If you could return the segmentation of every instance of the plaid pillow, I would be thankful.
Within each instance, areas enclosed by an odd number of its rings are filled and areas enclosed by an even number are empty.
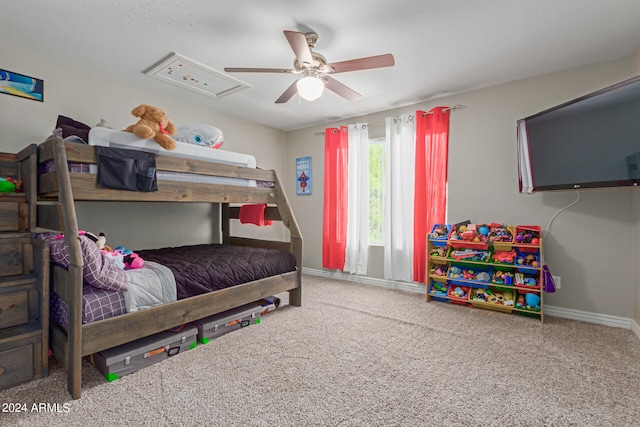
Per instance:
[[[107,259],[108,255],[101,253],[96,244],[90,239],[83,235],[78,236],[81,246],[83,262],[83,276],[84,282],[94,287],[105,290],[114,291],[127,291],[127,280],[124,270],[120,269],[113,263]],[[37,237],[48,242],[50,247],[51,260],[64,268],[68,268],[69,262],[69,255],[67,246],[64,239],[58,239],[55,233],[40,233]]]

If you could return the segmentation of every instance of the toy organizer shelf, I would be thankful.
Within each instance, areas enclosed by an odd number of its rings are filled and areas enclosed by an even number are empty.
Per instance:
[[[539,226],[527,226],[507,227],[494,225],[470,225],[474,232],[484,226],[483,234],[477,233],[473,237],[468,234],[461,238],[462,234],[452,226],[447,226],[450,232],[445,236],[429,233],[427,237],[427,252],[426,269],[427,273],[426,296],[427,303],[433,300],[472,307],[536,317],[544,322],[542,275],[542,265],[543,251]],[[434,230],[442,225],[435,225]]]

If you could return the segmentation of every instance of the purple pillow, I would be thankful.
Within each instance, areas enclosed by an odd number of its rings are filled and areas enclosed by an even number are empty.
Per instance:
[[[127,291],[127,279],[124,270],[120,269],[111,261],[107,259],[107,255],[101,252],[94,241],[84,235],[80,235],[79,238],[81,246],[83,261],[83,279],[85,283],[97,288],[109,291]],[[50,246],[50,250],[51,260],[64,268],[68,268],[69,262],[69,253],[64,239],[57,239],[55,233],[48,232],[38,234],[38,238],[47,241]]]
[[[59,115],[57,120],[56,127],[62,129],[62,139],[66,138],[70,136],[79,136],[86,144],[88,141],[88,137],[91,127],[87,125],[64,116]]]

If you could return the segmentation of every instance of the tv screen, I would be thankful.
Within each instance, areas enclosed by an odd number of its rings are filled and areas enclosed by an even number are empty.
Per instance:
[[[640,182],[640,80],[639,76],[517,121],[518,145],[518,162],[520,193],[532,193],[536,191],[629,186],[637,186]]]

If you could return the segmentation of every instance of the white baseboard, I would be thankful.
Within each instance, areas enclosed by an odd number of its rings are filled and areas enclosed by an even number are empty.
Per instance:
[[[417,283],[412,283],[388,280],[348,274],[342,273],[337,271],[321,270],[314,269],[303,267],[303,273],[318,276],[334,279],[380,286],[392,289],[424,294],[425,293],[425,289],[424,285]]]
[[[553,316],[592,323],[627,329],[632,329],[632,319],[597,313],[583,311],[559,307],[554,306],[544,305],[544,311],[545,315]]]
[[[547,315],[615,327],[627,329],[631,329],[640,340],[640,326],[632,319],[596,313],[545,305],[544,312]],[[423,284],[394,281],[342,273],[338,271],[319,270],[303,267],[303,273],[323,277],[384,287],[392,289],[424,294],[425,288]]]

